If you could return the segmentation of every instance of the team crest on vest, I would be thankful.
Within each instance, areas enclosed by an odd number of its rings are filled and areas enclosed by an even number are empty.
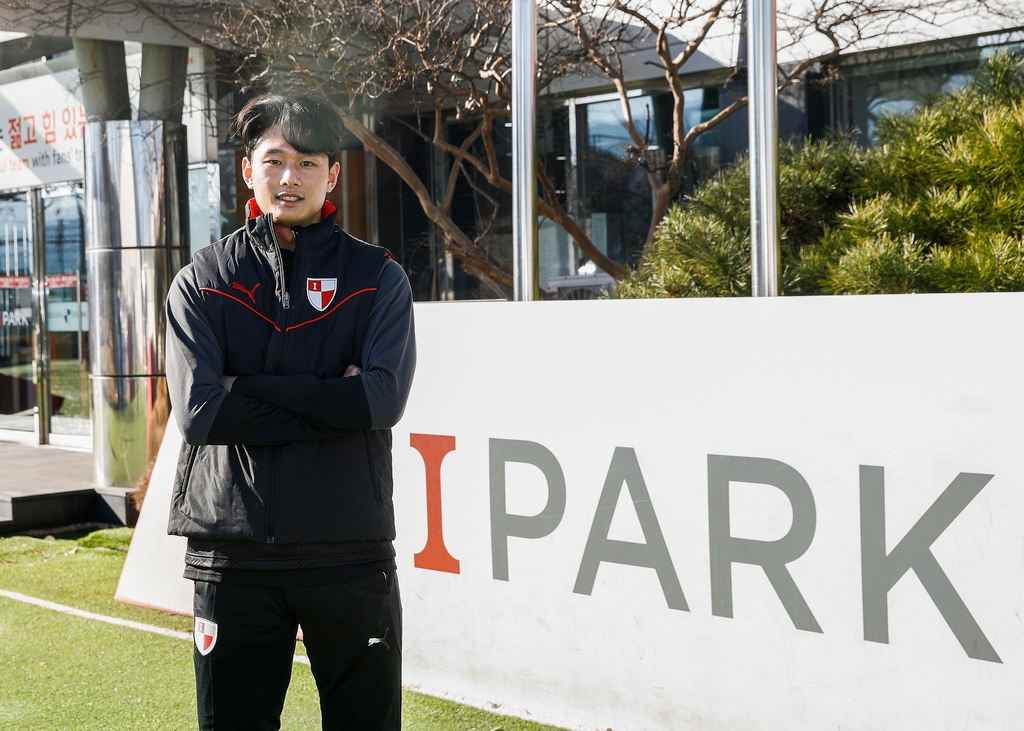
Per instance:
[[[326,278],[321,279],[307,278],[307,296],[312,306],[319,311],[325,310],[333,300],[337,287],[337,278],[326,279]]]
[[[213,649],[217,640],[218,628],[217,624],[211,621],[196,616],[194,628],[194,639],[196,647],[199,653],[204,656],[208,655]]]

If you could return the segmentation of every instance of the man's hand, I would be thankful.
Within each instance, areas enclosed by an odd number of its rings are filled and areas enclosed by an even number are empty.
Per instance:
[[[359,375],[363,372],[361,368],[353,364],[347,367],[342,377],[346,377]]]

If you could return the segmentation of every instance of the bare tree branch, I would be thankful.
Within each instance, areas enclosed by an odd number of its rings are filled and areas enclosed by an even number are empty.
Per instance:
[[[87,24],[143,15],[191,40],[238,59],[234,79],[253,91],[297,85],[326,88],[344,110],[346,127],[414,192],[427,217],[444,233],[447,248],[469,271],[500,293],[511,287],[510,265],[491,246],[499,209],[498,195],[512,192],[498,149],[510,111],[510,6],[507,0],[248,0],[0,0],[5,19],[35,23],[40,35],[68,35]],[[743,0],[542,0],[537,85],[543,92],[559,79],[600,76],[616,90],[628,139],[627,159],[642,169],[654,201],[646,241],[651,242],[670,205],[684,188],[687,165],[698,139],[747,105],[745,94],[730,87],[744,72],[736,67],[724,90],[733,99],[705,121],[686,127],[684,77],[687,67],[710,40],[737,34]],[[797,60],[778,73],[780,91],[802,82],[808,73],[865,44],[884,45],[892,36],[905,40],[921,28],[935,28],[957,13],[981,13],[1024,22],[1018,0],[782,0],[778,13],[781,52]],[[650,137],[650,121],[642,132],[630,102],[636,55],[643,52],[660,71],[671,98],[671,146]],[[432,123],[407,125],[443,156],[447,178],[444,191],[433,191],[378,129],[360,119],[389,117],[401,121],[404,114]],[[542,192],[539,212],[565,229],[584,255],[617,279],[629,270],[597,249],[580,222],[561,203],[542,158],[537,169]],[[461,228],[451,217],[458,180],[467,180],[481,203],[475,227]],[[472,126],[472,132],[457,146],[445,139],[445,128],[454,119]]]

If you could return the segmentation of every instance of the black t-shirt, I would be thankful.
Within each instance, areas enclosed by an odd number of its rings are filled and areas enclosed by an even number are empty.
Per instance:
[[[280,248],[284,276],[284,280],[290,290],[292,275],[294,269],[295,253],[295,249],[288,249]]]

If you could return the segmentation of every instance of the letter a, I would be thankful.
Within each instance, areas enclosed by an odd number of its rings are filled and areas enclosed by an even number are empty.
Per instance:
[[[600,498],[574,589],[574,593],[591,595],[600,563],[607,562],[655,569],[669,608],[684,611],[689,610],[662,533],[634,450],[630,448],[616,447]],[[626,484],[646,541],[642,544],[613,540],[607,538],[623,483]]]

